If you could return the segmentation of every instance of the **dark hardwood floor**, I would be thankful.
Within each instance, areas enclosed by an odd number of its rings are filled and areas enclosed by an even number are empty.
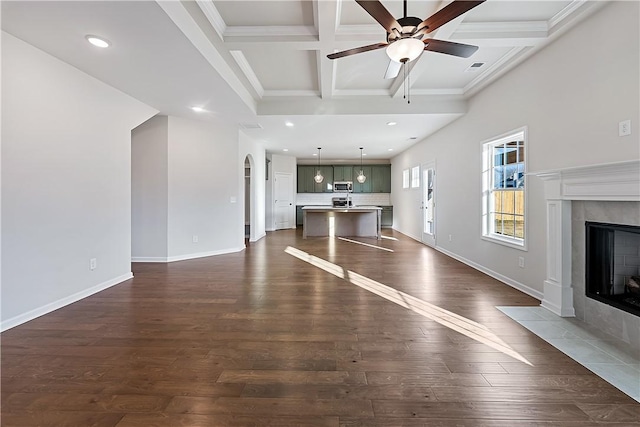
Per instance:
[[[396,232],[384,231],[398,240],[359,240],[394,250],[390,252],[336,239],[322,238],[302,239],[300,230],[274,232],[240,253],[166,264],[133,264],[136,278],[1,334],[1,425],[5,426],[295,426],[551,426],[640,425],[640,405],[498,311],[495,306],[539,305],[538,301]],[[373,284],[379,292],[391,301],[362,288]],[[285,251],[289,246],[300,250],[298,258]]]

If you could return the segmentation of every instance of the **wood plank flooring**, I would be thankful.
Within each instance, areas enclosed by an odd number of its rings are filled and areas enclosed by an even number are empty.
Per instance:
[[[97,426],[101,427],[198,426],[386,426],[640,426],[640,405],[498,311],[495,306],[539,305],[538,301],[460,263],[389,229],[383,233],[398,240],[359,239],[394,251],[390,252],[330,238],[301,239],[301,229],[274,232],[240,253],[166,264],[133,264],[134,279],[1,334],[1,426]],[[371,293],[335,275],[353,272],[448,311],[447,318],[504,343],[530,365],[475,338]],[[337,273],[331,274],[285,252],[289,246],[326,261]]]

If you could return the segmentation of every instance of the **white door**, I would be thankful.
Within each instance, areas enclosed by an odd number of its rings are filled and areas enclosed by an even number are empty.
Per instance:
[[[435,227],[436,223],[436,176],[435,161],[431,161],[423,165],[422,170],[422,205],[423,209],[422,216],[423,229],[422,232],[422,242],[430,246],[435,247],[436,245]]]
[[[283,229],[294,228],[295,224],[294,218],[295,216],[295,212],[293,204],[293,176],[291,173],[275,172],[274,192],[275,214],[275,230]]]

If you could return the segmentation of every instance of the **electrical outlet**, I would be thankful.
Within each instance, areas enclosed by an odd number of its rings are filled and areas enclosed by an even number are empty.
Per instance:
[[[448,236],[448,239],[451,243],[452,239],[452,235],[450,233]]]
[[[193,235],[192,237],[192,241],[193,243],[197,243],[199,242],[199,238],[198,235]]]
[[[96,258],[92,258],[91,260],[90,258],[90,270],[95,270],[97,267],[97,260]]]
[[[626,136],[631,135],[631,120],[627,120],[619,122],[619,136]]]
[[[525,266],[525,261],[524,257],[520,256],[518,259],[518,264],[520,268],[524,268]]]

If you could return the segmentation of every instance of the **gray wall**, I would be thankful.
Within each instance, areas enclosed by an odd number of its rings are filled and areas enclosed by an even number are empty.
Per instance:
[[[148,261],[155,260],[166,260],[168,253],[167,229],[168,221],[168,116],[155,116],[139,126],[132,131],[132,260],[144,259]]]
[[[528,252],[481,240],[481,163],[482,142],[523,126],[528,126],[528,172],[620,161],[640,158],[639,131],[628,137],[618,137],[618,121],[629,119],[640,124],[639,92],[640,59],[639,2],[613,2],[594,14],[471,99],[466,115],[392,159],[392,200],[394,207],[394,228],[414,238],[420,239],[421,222],[419,205],[420,189],[402,189],[402,170],[434,160],[437,168],[436,233],[438,248],[536,297],[541,297],[546,265],[545,233],[546,227],[545,201],[542,182],[536,178],[529,178],[527,184],[527,228]],[[518,268],[519,256],[525,257],[525,268]],[[594,37],[594,28],[607,28]]]
[[[143,262],[166,262],[239,251],[244,248],[244,159],[235,161],[239,154],[239,135],[236,128],[219,122],[204,122],[169,116],[158,116],[143,124],[133,132],[134,162],[133,182],[134,254],[133,260]],[[249,141],[245,141],[242,149],[251,151],[253,144]]]
[[[131,277],[131,129],[154,115],[157,111],[63,62],[3,32],[2,37],[2,253],[1,326],[3,330],[44,314]],[[90,261],[95,257],[98,268],[90,270]]]

